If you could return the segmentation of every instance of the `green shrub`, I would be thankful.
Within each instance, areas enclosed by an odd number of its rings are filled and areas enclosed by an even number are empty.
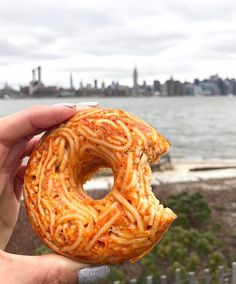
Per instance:
[[[180,267],[184,275],[186,275],[187,271],[200,271],[209,265],[212,273],[216,273],[218,266],[223,264],[226,262],[222,252],[224,248],[224,242],[216,234],[216,228],[219,229],[219,225],[212,225],[211,215],[211,211],[204,197],[198,193],[190,194],[186,193],[182,193],[178,195],[168,197],[165,204],[172,209],[177,215],[177,220],[171,227],[168,232],[160,242],[152,251],[149,255],[145,256],[141,261],[148,273],[151,273],[156,276],[160,276],[160,271],[167,274],[172,273],[172,278],[176,268]]]
[[[208,224],[211,218],[211,210],[208,205],[207,201],[204,198],[200,193],[188,194],[186,191],[177,195],[173,195],[169,196],[166,200],[165,205],[169,207],[176,213],[178,217],[175,224],[180,226],[184,228],[197,228],[202,227],[207,224]]]

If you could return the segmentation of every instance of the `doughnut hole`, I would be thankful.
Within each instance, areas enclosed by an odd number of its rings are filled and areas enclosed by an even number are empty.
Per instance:
[[[112,188],[114,183],[114,177],[112,169],[106,164],[104,163],[99,164],[101,165],[100,167],[96,166],[97,165],[93,163],[89,163],[85,165],[85,169],[86,168],[88,167],[93,169],[91,173],[88,173],[88,177],[86,177],[86,179],[83,184],[83,188],[89,196],[96,200],[100,200],[103,199]]]

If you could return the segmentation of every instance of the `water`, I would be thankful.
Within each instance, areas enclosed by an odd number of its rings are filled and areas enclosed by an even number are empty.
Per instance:
[[[178,97],[170,98],[148,97],[142,97],[138,98],[88,98],[87,100],[98,101],[103,107],[120,108],[135,114],[154,126],[159,131],[172,143],[171,152],[171,157],[191,160],[214,159],[236,159],[236,98],[224,97]],[[86,101],[85,98],[55,98],[51,99],[40,99],[0,100],[0,115],[3,116],[27,107],[37,104],[51,104],[63,102],[75,102]]]

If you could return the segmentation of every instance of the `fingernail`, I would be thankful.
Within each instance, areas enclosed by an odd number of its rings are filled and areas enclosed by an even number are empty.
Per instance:
[[[86,109],[93,107],[95,107],[99,105],[99,103],[97,102],[80,102],[82,103],[78,103],[76,106],[76,111],[78,111]]]
[[[108,276],[110,272],[110,267],[108,266],[95,266],[93,267],[88,267],[81,269],[78,273],[79,283],[88,283],[102,279]]]
[[[76,105],[87,107],[94,107],[98,106],[99,103],[97,102],[81,102]]]
[[[58,104],[54,104],[54,106],[63,106],[67,107],[72,108],[76,107],[76,104],[74,103],[56,103]]]

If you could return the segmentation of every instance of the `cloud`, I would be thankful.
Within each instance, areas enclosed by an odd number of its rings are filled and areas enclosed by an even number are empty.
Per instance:
[[[23,53],[24,53],[24,50],[20,47],[16,45],[12,44],[6,39],[2,38],[4,39],[0,39],[0,52],[1,56],[18,56]]]
[[[4,39],[0,39],[0,58],[1,62],[7,65],[11,63],[12,62],[17,62],[15,61],[23,62],[26,60],[32,60],[36,58],[38,59],[36,60],[43,60],[56,59],[60,57],[60,55],[56,54],[57,53],[51,54],[46,52],[41,48],[40,47],[41,40],[40,40],[36,43],[28,44],[24,45],[20,45],[16,43],[13,43],[8,40],[3,38]]]
[[[176,1],[166,1],[166,7],[171,13],[176,14],[181,18],[189,22],[196,22],[223,21],[228,20],[233,18],[235,14],[235,2],[232,0],[217,0],[219,1],[211,0],[206,1],[204,0],[194,1],[180,0]]]
[[[81,7],[78,5],[74,7],[66,5],[66,2],[58,2],[51,5],[44,0],[35,5],[34,1],[27,1],[25,0],[21,1],[20,7],[16,7],[16,0],[11,0],[8,5],[1,3],[0,6],[0,18],[2,23],[7,23],[10,29],[13,28],[13,30],[18,27],[24,31],[25,29],[30,30],[33,34],[35,29],[37,30],[52,31],[55,37],[63,36],[68,37],[78,34],[87,33],[90,28],[93,32],[94,31],[112,23],[116,20],[114,16],[100,9]]]
[[[173,46],[186,39],[187,37],[184,33],[176,32],[170,32],[172,33],[154,34],[137,34],[115,35],[117,36],[112,35],[108,38],[102,38],[98,39],[94,38],[86,39],[83,41],[78,41],[78,44],[80,52],[85,53],[96,55],[111,55],[118,54],[116,55],[124,54],[145,56],[146,55],[150,56],[160,52],[168,48],[169,47]]]
[[[160,78],[164,79],[173,74],[180,78],[188,79],[197,76],[204,76],[208,72],[228,74],[234,70],[230,60],[235,58],[236,43],[235,28],[236,20],[234,16],[236,9],[236,2],[232,0],[194,0],[190,2],[186,0],[167,0],[163,1],[149,0],[144,1],[136,0],[125,1],[95,0],[80,1],[74,0],[61,1],[55,0],[38,0],[26,1],[9,0],[0,2],[0,76],[1,80],[11,81],[12,70],[22,73],[22,77],[15,76],[14,79],[27,80],[31,69],[39,64],[43,66],[43,71],[48,75],[43,77],[47,82],[58,83],[70,72],[77,73],[89,80],[95,77],[107,80],[114,80],[119,77],[126,82],[130,82],[132,69],[136,63],[141,75],[147,79]]]
[[[205,58],[212,59],[216,58],[218,59],[227,60],[231,60],[236,57],[236,31],[234,27],[232,27],[227,29],[223,28],[218,30],[219,31],[212,31],[208,33],[207,32],[206,38],[202,46],[202,49],[205,50]]]

